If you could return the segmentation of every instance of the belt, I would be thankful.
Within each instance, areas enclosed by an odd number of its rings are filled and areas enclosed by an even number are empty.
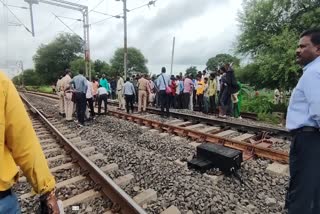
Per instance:
[[[319,132],[320,134],[320,129],[315,127],[308,126],[304,126],[306,127],[303,127],[296,129],[290,131],[291,134],[295,134],[303,132]]]
[[[11,192],[11,188],[9,189],[4,191],[0,191],[0,199],[4,198],[9,195],[11,195],[12,191]]]

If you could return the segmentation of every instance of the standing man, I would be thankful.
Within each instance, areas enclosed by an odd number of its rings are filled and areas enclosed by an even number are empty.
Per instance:
[[[83,75],[85,70],[81,69],[79,70],[79,74],[74,77],[71,82],[71,84],[73,84],[75,91],[75,100],[77,107],[77,116],[80,127],[84,125],[85,116],[86,104],[86,94],[88,86],[87,85],[87,80]]]
[[[56,92],[59,98],[59,115],[63,116],[65,115],[64,104],[64,98],[62,88],[62,80],[63,76],[60,76],[56,84]]]
[[[166,88],[169,87],[170,83],[170,78],[167,74],[166,76],[166,68],[164,67],[162,67],[161,73],[158,78],[157,81],[157,86],[159,89],[159,96],[161,107],[162,116],[164,116],[164,108],[166,108],[166,116],[169,117],[169,94],[166,93]]]
[[[205,84],[203,80],[202,81],[202,77],[203,76],[199,75],[197,77],[197,87],[196,92],[197,100],[200,113],[201,112],[203,111],[203,107],[204,95],[204,90]]]
[[[72,121],[73,108],[73,104],[72,97],[73,91],[70,84],[71,80],[71,71],[70,69],[66,69],[66,71],[65,75],[62,79],[62,88],[64,96],[65,111],[66,119],[68,122]]]
[[[94,118],[95,115],[93,103],[94,99],[93,101],[93,83],[89,81],[89,79],[90,78],[86,77],[87,81],[87,85],[86,100],[90,109],[90,117],[93,118]]]
[[[117,92],[117,94],[119,105],[119,109],[124,109],[125,107],[124,99],[123,94],[123,88],[124,82],[123,78],[119,75],[118,74],[118,79],[116,88]]]
[[[146,111],[147,103],[147,96],[148,84],[148,80],[146,79],[147,75],[141,75],[141,77],[138,81],[138,113],[141,113],[141,108],[144,112]]]
[[[193,82],[190,77],[189,75],[187,76],[186,76],[183,82],[183,108],[186,109],[191,108],[190,105],[191,105],[190,98],[191,100],[191,96],[193,93],[193,86],[194,86]]]
[[[12,187],[19,177],[19,168],[20,168],[35,192],[42,195],[40,200],[46,204],[48,208],[47,210],[42,210],[42,213],[46,213],[59,214],[59,210],[54,190],[55,186],[55,180],[50,171],[40,144],[26,111],[17,91],[11,81],[1,72],[0,75],[0,92],[1,96],[0,103],[0,180],[0,214],[12,214],[21,213],[19,203],[17,198],[13,191]]]
[[[125,83],[123,86],[122,90],[122,94],[124,94],[125,98],[126,106],[126,110],[129,115],[129,104],[132,112],[132,113],[134,112],[134,108],[133,104],[135,95],[135,89],[132,83],[131,84],[130,79],[128,76]]]
[[[217,86],[215,76],[215,74],[213,73],[211,73],[210,76],[208,83],[208,89],[207,93],[209,97],[209,113],[210,113],[214,114],[216,110],[216,102]]]
[[[296,60],[303,68],[303,73],[296,86],[292,94],[288,108],[286,124],[287,129],[292,133],[293,139],[290,150],[290,180],[286,203],[289,214],[316,214],[320,213],[320,172],[318,168],[320,165],[320,130],[320,93],[319,89],[320,81],[320,29],[306,31],[301,34],[296,54]]]

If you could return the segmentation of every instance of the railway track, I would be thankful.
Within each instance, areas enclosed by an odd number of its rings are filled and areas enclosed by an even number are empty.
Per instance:
[[[171,201],[185,213],[189,210],[197,210],[197,214],[209,209],[211,213],[224,213],[230,209],[234,209],[249,213],[248,209],[252,209],[250,199],[259,200],[259,203],[252,202],[260,213],[271,213],[271,209],[281,210],[283,198],[287,175],[269,176],[269,165],[276,164],[266,159],[276,160],[287,163],[287,151],[282,152],[272,148],[276,144],[264,141],[260,144],[254,145],[257,141],[255,133],[240,132],[227,126],[223,126],[197,123],[176,118],[164,119],[153,113],[128,115],[110,106],[108,113],[117,117],[102,116],[88,126],[82,128],[84,138],[94,141],[102,141],[100,136],[105,134],[113,138],[111,142],[107,140],[104,144],[99,144],[99,151],[105,152],[120,165],[122,164],[133,170],[137,183],[132,188],[139,186],[145,188],[153,187],[159,195],[158,203],[150,205],[154,213],[158,213],[169,205]],[[255,191],[250,192],[237,188],[228,177],[221,178],[210,171],[208,175],[201,175],[184,168],[188,157],[192,155],[194,147],[205,141],[222,144],[226,146],[235,146],[244,148],[237,148],[248,154],[244,157],[248,160],[243,163],[241,173],[244,178]],[[44,102],[51,108],[42,107],[43,111],[49,114],[56,114],[57,105],[56,96]],[[224,203],[229,200],[233,201],[236,195],[240,196],[237,200],[241,207],[235,207]],[[27,95],[38,105],[45,101],[34,95]],[[214,195],[206,192],[215,186],[219,189],[214,190]],[[219,179],[218,183],[208,186],[211,180]],[[218,197],[218,201],[213,202],[208,199]],[[277,205],[269,205],[274,202],[273,197],[276,197]],[[280,186],[280,190],[274,190],[276,184]],[[191,182],[196,184],[192,186],[184,185]],[[122,123],[129,128],[127,132]],[[224,196],[220,199],[216,194]],[[60,120],[64,121],[61,117],[56,116]],[[199,195],[194,199],[193,194]],[[269,189],[275,192],[268,193]],[[266,157],[256,159],[253,157]],[[92,137],[93,133],[98,137]],[[104,146],[106,142],[110,146]],[[175,183],[180,187],[175,187]],[[229,194],[233,195],[230,199]],[[125,155],[124,159],[121,154]]]
[[[123,178],[120,177],[113,180],[106,175],[114,172],[119,169],[115,163],[109,164],[103,161],[104,156],[98,152],[97,148],[87,146],[85,141],[82,141],[78,135],[70,132],[61,122],[47,116],[42,112],[37,109],[22,95],[21,97],[26,105],[33,124],[50,168],[56,179],[57,196],[63,203],[65,213],[146,213],[138,204],[119,187]],[[31,188],[27,183],[25,178],[22,174],[15,189],[21,204],[22,213],[35,213],[38,202],[37,197],[30,194]],[[98,161],[102,161],[101,168],[94,163]]]
[[[243,151],[244,159],[247,160],[256,157],[265,158],[284,163],[288,163],[288,157],[289,143],[286,139],[289,135],[288,131],[283,129],[259,126],[247,124],[243,124],[239,122],[208,118],[201,116],[171,112],[172,119],[165,119],[152,115],[155,111],[154,109],[148,109],[148,114],[143,115],[133,114],[127,114],[124,112],[114,109],[109,109],[109,114],[127,120],[152,128],[174,134],[180,136],[189,137],[200,142],[208,142],[223,145],[238,150]],[[57,100],[57,96],[45,94],[33,93],[42,96],[46,96]],[[159,114],[159,110],[156,110],[156,116]]]

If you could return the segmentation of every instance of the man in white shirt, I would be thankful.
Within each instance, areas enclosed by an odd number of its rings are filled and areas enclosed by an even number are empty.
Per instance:
[[[90,110],[90,115],[92,119],[95,115],[93,104],[93,86],[92,82],[89,81],[87,76],[87,87],[88,85],[86,95],[86,100],[89,106]]]
[[[108,93],[105,87],[102,87],[100,84],[99,87],[97,91],[98,99],[98,115],[101,115],[101,105],[103,100],[104,104],[105,109],[104,114],[107,114],[107,103]]]
[[[126,110],[129,115],[129,104],[132,112],[132,113],[134,112],[134,108],[133,104],[135,96],[135,90],[134,85],[130,82],[130,78],[128,76],[126,80],[126,81],[123,86],[122,93],[123,95],[124,93],[126,104]]]
[[[166,116],[169,117],[169,96],[166,92],[166,88],[170,86],[171,81],[169,76],[165,74],[166,72],[166,68],[164,67],[162,67],[161,74],[157,79],[157,86],[159,89],[159,96],[161,107],[162,116],[164,116],[164,108],[166,108]]]
[[[119,104],[119,108],[122,109],[126,108],[125,107],[124,98],[122,91],[122,87],[123,89],[124,82],[123,78],[119,75],[118,74],[117,89],[116,87],[117,91],[117,95]]]

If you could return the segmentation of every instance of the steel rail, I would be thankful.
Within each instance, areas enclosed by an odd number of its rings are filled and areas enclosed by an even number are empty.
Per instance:
[[[81,153],[81,151],[76,148],[68,139],[64,137],[62,133],[53,126],[42,113],[33,106],[24,96],[24,95],[19,94],[22,99],[28,106],[33,113],[40,117],[40,118],[48,127],[54,134],[58,139],[65,149],[80,166],[82,168],[87,171],[89,177],[97,184],[99,188],[105,195],[108,198],[114,203],[119,205],[121,209],[121,213],[128,214],[136,213],[143,214],[147,213],[126,193],[108,176],[98,167],[89,159]]]
[[[218,144],[231,148],[239,150],[244,152],[244,156],[251,157],[258,156],[256,157],[265,158],[284,163],[288,163],[289,159],[289,156],[287,152],[279,151],[274,149],[266,148],[261,146],[235,140],[229,139],[222,137],[216,136],[213,134],[205,133],[198,131],[186,128],[168,124],[148,119],[135,115],[127,114],[123,112],[114,111],[112,110],[108,110],[109,114],[111,114],[120,118],[135,122],[136,123],[141,124],[157,129],[183,136],[187,136],[211,143]]]
[[[212,143],[220,144],[225,146],[243,151],[246,158],[250,157],[255,156],[285,163],[288,163],[289,159],[289,155],[285,152],[263,147],[261,146],[217,136],[213,134],[205,133],[190,129],[162,123],[157,121],[152,120],[141,117],[140,116],[127,114],[123,112],[113,111],[109,109],[108,112],[115,116],[120,118],[125,119],[152,127],[158,129],[163,130],[174,133],[179,135],[193,137],[205,141]],[[266,127],[261,128],[260,126],[246,125],[240,123],[216,119],[212,120],[212,119],[200,116],[196,116],[188,114],[183,114],[174,112],[170,112],[172,116],[181,117],[187,120],[196,121],[213,125],[219,125],[225,127],[229,127],[231,123],[231,125],[239,130],[246,131],[250,130],[256,132],[267,131],[273,134],[280,134],[284,136],[289,136],[289,132],[287,130],[277,129]],[[57,96],[53,95],[49,96],[54,99],[57,99]],[[158,114],[159,110],[156,111]],[[45,93],[44,96],[47,96]]]
[[[275,128],[264,126],[259,126],[251,124],[244,124],[240,122],[242,121],[236,122],[238,121],[231,121],[224,119],[214,118],[210,118],[203,116],[196,115],[185,113],[174,112],[170,112],[170,115],[177,118],[181,118],[185,120],[193,121],[195,123],[205,123],[209,125],[217,126],[218,125],[224,127],[232,127],[240,131],[248,131],[256,133],[259,133],[263,131],[270,133],[272,135],[280,136],[285,138],[289,138],[290,134],[288,130],[281,128]],[[28,91],[27,93],[49,97],[54,99],[58,99],[57,95],[52,94],[33,92]],[[147,109],[148,112],[156,114],[161,115],[161,110],[155,108],[149,107]],[[112,100],[111,103],[109,100],[108,104],[112,104]]]

